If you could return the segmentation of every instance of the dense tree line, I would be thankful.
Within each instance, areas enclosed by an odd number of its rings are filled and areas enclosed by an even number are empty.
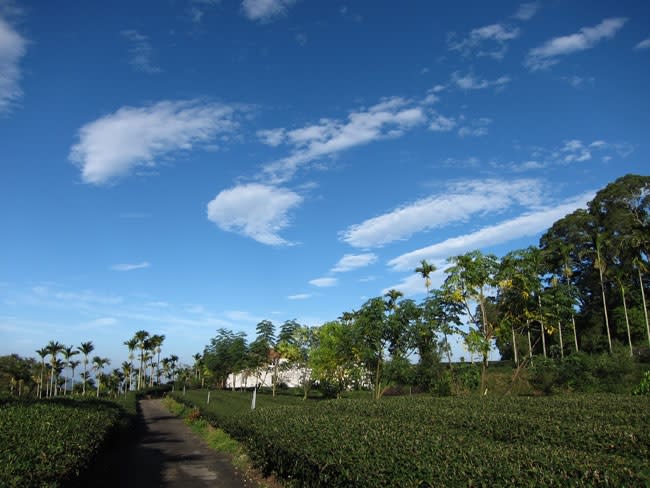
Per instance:
[[[256,339],[248,345],[245,334],[222,329],[202,353],[206,368],[223,387],[229,374],[240,372],[251,379],[251,386],[261,383],[264,375],[271,374],[274,394],[283,368],[293,364],[304,371],[305,396],[313,382],[338,393],[352,386],[372,388],[376,399],[391,385],[408,385],[429,391],[441,382],[441,357],[451,363],[450,334],[460,334],[471,357],[478,354],[482,359],[482,392],[485,387],[485,374],[490,353],[496,345],[503,359],[512,359],[517,366],[526,366],[536,356],[561,358],[573,352],[612,353],[617,345],[626,347],[630,356],[648,355],[650,336],[646,298],[650,252],[650,176],[626,175],[598,192],[586,209],[579,209],[556,222],[542,235],[539,245],[512,251],[500,258],[477,250],[449,258],[444,282],[440,289],[430,289],[430,276],[437,268],[424,260],[414,271],[424,278],[427,295],[420,303],[403,298],[398,290],[390,290],[383,296],[370,299],[357,310],[343,313],[338,319],[311,329],[292,320],[283,323],[276,338],[276,325],[266,320],[258,323]]]

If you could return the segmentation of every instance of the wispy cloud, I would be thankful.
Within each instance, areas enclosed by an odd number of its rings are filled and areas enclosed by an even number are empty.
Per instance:
[[[265,23],[275,20],[287,14],[288,10],[297,0],[243,0],[242,5],[242,10],[245,16],[250,20]]]
[[[377,260],[377,255],[373,253],[365,253],[361,254],[345,254],[333,268],[331,272],[346,272],[365,267],[375,263]]]
[[[429,125],[429,129],[435,132],[448,132],[454,129],[456,125],[456,121],[452,118],[446,117],[442,115],[438,114],[433,117]]]
[[[279,236],[279,232],[290,224],[289,212],[302,203],[303,197],[296,193],[284,188],[253,183],[237,186],[220,192],[207,206],[207,213],[208,219],[216,224],[223,230],[240,234],[251,238],[261,243],[271,245],[288,245],[292,243]]]
[[[593,191],[575,197],[557,205],[528,212],[510,220],[505,221],[495,225],[485,227],[478,231],[468,234],[448,239],[439,243],[404,254],[389,261],[388,265],[398,271],[412,271],[423,258],[429,261],[443,260],[451,256],[461,254],[470,250],[500,244],[524,237],[530,237],[542,232],[559,219],[579,208],[583,208],[594,195]]]
[[[488,133],[488,126],[491,124],[492,120],[488,118],[484,117],[482,118],[476,119],[469,122],[469,124],[459,128],[458,133],[459,137],[465,137],[470,136],[477,137],[486,136]]]
[[[309,281],[309,285],[310,284],[317,287],[332,287],[337,285],[338,284],[338,280],[337,278],[329,277],[323,277],[315,279]]]
[[[120,271],[122,272],[148,268],[152,265],[149,262],[145,261],[140,263],[134,264],[127,264],[129,263],[121,264],[116,264],[111,266],[111,269],[115,271]]]
[[[512,17],[516,19],[522,21],[527,21],[534,17],[538,11],[540,7],[539,2],[531,2],[527,3],[522,3],[518,8],[516,12]]]
[[[454,222],[467,222],[471,216],[484,214],[488,212],[497,213],[513,205],[530,205],[537,204],[540,198],[541,186],[537,180],[525,180],[503,181],[487,179],[463,181],[451,184],[437,195],[422,199],[396,209],[390,212],[349,227],[341,233],[340,239],[352,246],[362,248],[380,247],[390,242],[407,239],[415,233],[442,227]]]
[[[173,152],[190,150],[194,147],[213,142],[218,135],[232,132],[239,126],[234,117],[245,108],[236,106],[228,106],[216,103],[207,103],[197,100],[187,101],[164,101],[145,107],[123,107],[114,113],[102,117],[81,127],[79,131],[79,142],[72,147],[69,157],[71,161],[81,168],[83,182],[99,185],[108,183],[115,178],[129,174],[133,168],[139,166],[149,168],[155,167],[157,158],[165,157],[169,158]]]
[[[161,72],[161,69],[153,61],[153,49],[148,37],[135,30],[125,30],[120,33],[124,38],[130,42],[131,46],[129,52],[131,56],[130,61],[131,66],[137,71],[149,74],[156,74]]]
[[[27,41],[0,15],[0,113],[8,112],[15,103],[21,98],[23,93],[19,83],[21,78],[20,61],[26,53],[26,49]]]
[[[649,49],[650,47],[650,38],[648,38],[638,43],[635,47],[635,49],[640,50]]]
[[[576,33],[565,36],[556,37],[551,39],[540,46],[530,50],[525,61],[525,65],[532,71],[545,69],[558,63],[561,57],[595,47],[601,40],[613,38],[626,22],[627,18],[607,18],[597,25],[592,27],[583,27]]]
[[[348,149],[382,139],[399,137],[408,130],[427,121],[423,108],[399,97],[392,97],[368,108],[350,113],[346,121],[327,119],[321,119],[318,123],[293,130],[275,129],[257,134],[273,145],[287,144],[293,149],[292,154],[282,159],[266,165],[263,170],[263,177],[274,183],[280,183],[291,179],[301,166],[320,158],[332,155]]]
[[[479,90],[493,87],[499,89],[505,87],[511,80],[509,76],[505,75],[491,81],[486,79],[477,78],[473,73],[469,73],[463,76],[461,76],[459,72],[453,72],[451,79],[452,83],[462,90]]]
[[[292,300],[304,300],[312,297],[312,295],[307,293],[299,293],[301,294],[296,294],[287,296],[287,299]]]
[[[202,21],[206,11],[213,7],[221,4],[221,0],[189,0],[189,6],[187,11],[189,17],[192,22],[199,25]]]
[[[464,56],[474,55],[480,57],[488,56],[497,59],[502,59],[505,55],[507,51],[507,43],[520,36],[520,29],[517,27],[513,27],[500,23],[496,23],[474,29],[465,37],[459,39],[457,34],[453,32],[448,35],[447,41],[448,49],[459,53]]]

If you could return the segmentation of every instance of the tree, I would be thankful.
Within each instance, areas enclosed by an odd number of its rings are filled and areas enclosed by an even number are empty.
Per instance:
[[[41,359],[41,365],[40,380],[38,386],[38,398],[42,398],[42,394],[44,378],[45,366],[45,358],[49,353],[46,347],[44,347],[35,351]]]
[[[385,314],[386,305],[382,297],[376,297],[367,301],[357,312],[354,324],[355,344],[359,349],[361,358],[368,371],[372,372],[373,395],[377,401],[383,393],[382,379],[382,372],[385,360],[384,354],[389,342],[389,324]]]
[[[83,354],[83,364],[84,368],[83,385],[83,390],[82,392],[85,397],[86,391],[86,384],[88,376],[87,369],[88,359],[88,355],[94,350],[94,346],[91,340],[87,342],[82,342],[78,349],[81,354]]]
[[[421,274],[425,281],[425,286],[427,290],[428,295],[430,284],[431,286],[430,274],[436,271],[435,265],[429,263],[425,260],[422,260],[420,266],[415,269],[415,272]]]
[[[354,382],[360,358],[355,352],[354,344],[355,340],[352,326],[339,321],[332,321],[324,324],[314,330],[314,342],[309,359],[309,365],[314,379],[318,382],[321,389],[326,394],[331,391],[337,398]]]
[[[154,353],[155,352],[157,356],[155,368],[152,361],[152,371],[150,381],[150,386],[153,386],[154,376],[156,379],[156,381],[159,385],[159,369],[161,348],[163,343],[165,339],[165,335],[157,335],[155,334],[151,336],[149,344],[151,348],[151,352]],[[154,370],[156,371],[154,375]]]
[[[247,354],[245,334],[240,332],[236,334],[229,329],[221,328],[217,330],[217,336],[211,339],[209,344],[205,349],[203,355],[203,360],[206,366],[213,374],[222,388],[226,388],[226,382],[229,375],[233,373],[233,386],[236,371],[243,369]]]
[[[74,346],[66,346],[68,347],[64,347],[62,351],[63,353],[65,363],[65,367],[68,368],[70,367],[70,363],[72,356],[76,355],[80,352],[74,350]],[[64,388],[64,395],[66,394],[67,390],[67,376],[65,377]]]
[[[75,371],[77,367],[81,364],[81,362],[77,360],[73,360],[69,362],[69,366],[71,370],[72,375],[71,380],[71,392],[73,392],[74,394],[75,378]]]
[[[125,394],[132,389],[133,364],[129,361],[124,361],[121,366],[122,366],[122,371],[124,375],[125,381],[125,385],[124,390]],[[126,384],[126,380],[128,380],[128,387]]]
[[[96,394],[99,398],[101,385],[103,368],[108,365],[110,365],[110,360],[107,358],[102,358],[98,356],[94,356],[92,361],[93,363],[93,367],[96,373],[95,375],[97,380]]]
[[[149,345],[148,339],[150,335],[147,331],[143,330],[139,330],[134,334],[133,339],[136,343],[137,347],[140,351],[140,357],[138,373],[137,384],[137,388],[138,390],[142,389],[145,377],[145,351]]]
[[[494,293],[497,285],[498,259],[492,254],[485,255],[477,250],[465,254],[453,257],[448,260],[453,265],[445,271],[448,275],[444,284],[445,291],[452,301],[462,304],[463,307],[473,326],[465,336],[466,344],[471,351],[481,352],[482,358],[481,392],[484,393],[489,353],[491,345],[497,331],[497,325],[488,319],[487,305],[490,295]],[[477,311],[472,308],[473,303],[477,304]]]
[[[50,375],[50,391],[48,396],[56,396],[55,383],[55,377],[57,365],[57,355],[62,352],[64,348],[63,344],[62,344],[57,341],[50,341],[46,347],[50,356],[50,364],[51,368]]]

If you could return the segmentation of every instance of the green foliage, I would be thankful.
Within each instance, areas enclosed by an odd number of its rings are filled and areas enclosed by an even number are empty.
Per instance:
[[[637,387],[633,392],[633,395],[637,396],[640,395],[650,395],[650,371],[646,371],[641,381]]]
[[[129,428],[135,409],[135,395],[129,394],[120,403],[91,399],[57,399],[28,402],[11,402],[0,406],[0,485],[10,487],[43,486],[53,487],[67,486],[77,481],[78,477],[88,468],[114,435]]]
[[[637,367],[624,347],[615,347],[613,354],[604,353],[592,355],[580,352],[571,354],[563,358],[547,359],[539,357],[534,359],[534,363],[529,372],[529,380],[532,386],[545,394],[549,394],[556,390],[563,390],[585,392],[605,392],[620,393],[629,392],[632,384],[637,381]]]
[[[221,409],[221,398],[206,408],[200,405],[203,417],[213,421],[246,446],[250,457],[266,473],[275,473],[296,486],[362,487],[475,486],[590,486],[601,484],[612,486],[642,486],[650,482],[650,468],[646,465],[650,451],[650,407],[646,397],[591,396],[562,397],[438,398],[425,397],[391,398],[378,402],[351,400],[309,402],[298,405],[283,405],[271,402],[252,412],[227,413]]]

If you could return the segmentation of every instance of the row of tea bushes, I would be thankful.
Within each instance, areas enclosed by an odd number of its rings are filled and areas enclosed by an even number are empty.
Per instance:
[[[588,395],[540,398],[394,398],[378,402],[356,401],[332,401],[308,402],[304,405],[268,407],[245,413],[219,413],[219,402],[202,406],[202,414],[245,444],[252,459],[267,473],[275,473],[299,486],[358,487],[400,486],[404,487],[447,486],[643,486],[650,484],[649,450],[650,446],[650,400],[638,397]]]
[[[59,399],[25,402],[10,402],[0,406],[0,487],[49,487],[72,486],[78,483],[80,475],[89,468],[113,435],[129,427],[136,411],[135,394],[130,394],[119,402],[92,399]]]

